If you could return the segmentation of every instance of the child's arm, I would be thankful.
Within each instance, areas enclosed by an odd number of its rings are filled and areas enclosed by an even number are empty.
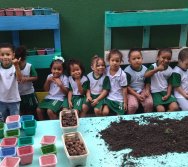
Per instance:
[[[37,76],[33,77],[35,76],[31,77],[24,77],[23,75],[21,83],[22,81],[22,83],[29,82],[33,82],[37,80],[39,78]]]
[[[185,92],[181,86],[181,79],[182,81],[181,76],[179,73],[175,72],[173,72],[171,77],[170,80],[172,84],[172,85],[177,92],[181,94],[184,98],[188,99],[188,95],[187,92]]]
[[[185,92],[182,87],[178,86],[180,87],[177,87],[173,88],[185,98],[188,99],[188,93]]]
[[[124,109],[126,112],[127,108],[127,100],[128,102],[127,97],[127,87],[123,87],[123,93],[124,105]]]
[[[149,67],[151,68],[147,68],[149,69],[145,72],[144,77],[147,78],[151,77],[152,76],[159,71],[163,71],[165,69],[164,64],[163,62],[162,64],[161,64],[155,68],[152,66]]]
[[[78,90],[79,91],[82,96],[85,92],[82,86],[81,80],[79,79],[77,79],[75,80],[77,84]]]
[[[45,82],[44,85],[44,89],[47,93],[49,91],[51,82],[53,82],[53,77],[48,77]]]
[[[86,99],[87,97],[86,101],[89,102],[87,101],[92,102],[91,92],[90,89],[87,89],[86,94]]]
[[[54,82],[59,86],[62,92],[63,92],[66,96],[68,92],[68,88],[66,87],[65,86],[63,82],[62,82],[60,78],[54,78]]]
[[[101,94],[95,99],[93,99],[92,104],[92,106],[96,106],[94,105],[98,104],[98,102],[104,98],[105,97],[106,97],[109,91],[107,90],[102,90]]]
[[[150,83],[146,83],[145,86],[145,95],[146,97],[150,96],[151,92],[151,90]]]
[[[21,59],[21,58],[17,59],[13,59],[12,62],[15,67],[17,80],[19,82],[21,82],[22,78],[21,69],[20,71],[19,63]]]
[[[167,90],[167,95],[163,96],[162,99],[163,100],[165,101],[166,100],[171,96],[172,86],[173,85],[169,84]]]
[[[106,97],[111,88],[111,86],[110,82],[109,77],[106,76],[104,79],[102,88],[102,92],[100,94],[97,98],[93,100],[92,105],[92,106],[96,106],[94,105],[98,104],[99,101]]]
[[[68,100],[69,108],[72,109],[73,107],[72,102],[72,98],[73,92],[70,90],[69,89],[68,96]]]
[[[34,67],[31,65],[30,72],[30,76],[27,77],[26,75],[26,77],[22,76],[22,82],[21,80],[22,83],[29,82],[33,82],[37,80],[38,78],[37,73]]]

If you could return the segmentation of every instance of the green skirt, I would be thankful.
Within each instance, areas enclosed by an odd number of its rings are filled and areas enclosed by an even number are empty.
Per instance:
[[[164,91],[162,92],[152,93],[153,102],[154,106],[155,107],[159,105],[167,105],[173,102],[177,102],[176,98],[172,95],[166,100],[162,100],[162,96],[163,97],[168,93]]]
[[[83,105],[84,96],[74,95],[73,94],[72,99],[73,109],[80,111],[82,111],[82,103]]]
[[[104,102],[104,104],[108,106],[111,110],[119,115],[124,115],[125,113],[124,107],[124,103],[123,102],[113,101],[106,98]]]
[[[43,99],[41,103],[40,102],[38,107],[42,109],[51,109],[53,112],[58,113],[60,112],[62,108],[66,108],[68,107],[68,103],[67,99],[63,99],[65,100],[63,101],[48,99]]]

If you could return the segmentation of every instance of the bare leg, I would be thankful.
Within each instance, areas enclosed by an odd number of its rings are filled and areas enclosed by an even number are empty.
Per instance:
[[[38,120],[44,120],[44,110],[39,108],[36,109]]]
[[[54,112],[52,110],[48,109],[47,112],[48,116],[50,120],[57,120],[58,119],[58,115]]]
[[[109,113],[109,107],[106,105],[104,105],[102,113],[103,116],[107,116]]]
[[[88,112],[89,108],[86,104],[83,104],[82,106],[82,110],[80,114],[80,117],[85,117],[87,112]]]

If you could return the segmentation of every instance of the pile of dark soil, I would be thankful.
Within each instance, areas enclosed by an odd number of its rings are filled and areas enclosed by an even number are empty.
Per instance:
[[[132,149],[129,155],[135,157],[152,156],[164,154],[171,152],[171,153],[176,152],[180,153],[181,152],[188,152],[188,117],[184,117],[184,118],[180,120],[168,119],[160,120],[160,118],[151,118],[145,117],[145,121],[149,123],[140,125],[138,124],[140,123],[133,120],[129,121],[125,120],[121,120],[118,122],[112,122],[109,127],[99,132],[101,134],[101,138],[104,139],[108,146],[109,150],[113,151],[117,151],[128,148]]]

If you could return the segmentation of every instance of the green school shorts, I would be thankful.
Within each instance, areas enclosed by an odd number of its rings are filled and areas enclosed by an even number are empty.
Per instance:
[[[43,102],[39,103],[39,106],[38,107],[42,109],[51,109],[53,112],[58,113],[60,112],[62,108],[68,108],[68,101],[66,97],[64,100],[64,101],[55,100],[49,99],[45,99],[41,101]]]
[[[97,103],[99,104],[95,104],[97,105],[93,107],[92,105],[91,107],[91,102],[87,102],[86,99],[86,97],[84,97],[83,104],[85,104],[90,108],[94,108],[101,109],[101,107],[102,107],[104,103],[104,99],[101,100]],[[91,95],[92,99],[96,99],[99,95]]]

